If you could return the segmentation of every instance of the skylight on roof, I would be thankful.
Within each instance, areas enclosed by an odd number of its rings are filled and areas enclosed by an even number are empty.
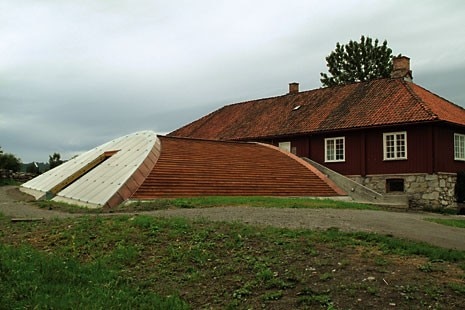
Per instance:
[[[295,111],[301,108],[301,105],[298,105],[296,106],[291,110]]]

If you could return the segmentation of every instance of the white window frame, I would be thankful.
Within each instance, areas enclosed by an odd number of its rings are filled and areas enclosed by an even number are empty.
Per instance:
[[[325,162],[345,162],[345,138],[343,135],[342,137],[338,137],[326,138],[324,139],[325,147],[324,145],[325,155],[324,153],[325,158]],[[341,155],[341,154],[337,154],[337,142],[342,140],[342,158],[337,158],[337,155]],[[333,152],[329,152],[329,147],[331,146],[335,147],[334,148]]]
[[[279,142],[278,145],[279,149],[289,152],[291,152],[291,142],[289,141],[282,141],[284,142]]]
[[[456,160],[465,161],[465,135],[463,134],[454,133],[454,159]]]
[[[406,160],[407,158],[407,132],[405,131],[398,131],[400,132],[395,132],[383,133],[383,158],[385,161],[396,160]],[[403,149],[404,156],[398,154],[403,151],[398,148],[401,148],[402,146],[398,144],[399,139],[399,135],[403,135],[405,137],[403,138],[404,144],[403,146],[404,150]],[[390,146],[387,145],[388,139],[388,137],[393,137],[393,144]],[[388,151],[393,153],[393,157],[389,156]],[[393,147],[392,151],[388,149]]]

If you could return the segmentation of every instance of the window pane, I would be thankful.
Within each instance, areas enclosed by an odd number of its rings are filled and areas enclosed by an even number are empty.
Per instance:
[[[459,157],[463,159],[465,158],[465,137],[464,135],[460,135],[462,136],[459,136],[459,155],[460,153]]]
[[[326,156],[325,160],[328,161],[344,161],[344,142],[344,138],[328,138],[326,139],[325,140],[325,148]]]
[[[394,136],[392,135],[387,135],[386,138],[386,157],[389,158],[394,158]]]
[[[455,159],[458,159],[465,160],[465,135],[457,134],[455,134],[454,137],[454,155]]]
[[[337,139],[336,142],[336,160],[343,160],[344,158],[344,140],[342,139]]]
[[[396,134],[397,142],[396,140],[396,145],[397,153],[396,151],[397,158],[404,158],[405,156],[405,144],[404,135],[398,134],[397,136]]]
[[[327,140],[327,160],[334,160],[334,140]]]
[[[465,137],[463,136],[459,136],[459,144],[458,142],[459,148],[459,158],[464,158],[464,147],[465,149],[464,143]]]
[[[385,144],[385,159],[403,159],[407,158],[406,139],[406,135],[405,131],[400,133],[384,134]]]

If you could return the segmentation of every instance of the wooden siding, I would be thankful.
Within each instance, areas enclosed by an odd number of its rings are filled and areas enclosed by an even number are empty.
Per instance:
[[[381,128],[357,130],[327,134],[314,135],[302,137],[293,137],[264,141],[263,142],[277,145],[283,141],[291,141],[291,147],[296,147],[296,155],[300,157],[307,157],[320,163],[333,170],[345,175],[393,174],[416,173],[456,172],[460,170],[465,170],[465,161],[454,161],[454,133],[465,134],[464,128],[435,123],[419,125],[411,125]],[[407,159],[401,160],[384,160],[383,133],[396,132],[403,132],[407,132]],[[325,162],[324,138],[345,137],[345,162]]]
[[[465,129],[457,127],[443,126],[437,126],[435,132],[435,143],[434,147],[435,151],[434,165],[437,172],[451,172],[455,173],[459,171],[465,171],[465,161],[454,160],[454,133],[465,134]]]
[[[432,173],[431,168],[431,153],[432,151],[431,142],[428,138],[430,135],[428,126],[406,126],[404,127],[397,127],[374,130],[367,133],[366,147],[367,159],[367,174],[387,174],[410,173]],[[384,160],[383,139],[383,134],[391,132],[400,132],[404,130],[407,134],[407,159],[399,160]]]

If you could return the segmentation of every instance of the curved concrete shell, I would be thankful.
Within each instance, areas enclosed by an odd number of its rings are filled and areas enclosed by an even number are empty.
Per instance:
[[[55,201],[59,201],[94,208],[106,206],[111,207],[116,206],[131,196],[144,181],[146,177],[152,170],[160,154],[160,141],[153,131],[143,131],[121,137],[97,147],[64,163],[25,183],[21,186],[21,190],[32,195],[37,199],[50,198]]]

